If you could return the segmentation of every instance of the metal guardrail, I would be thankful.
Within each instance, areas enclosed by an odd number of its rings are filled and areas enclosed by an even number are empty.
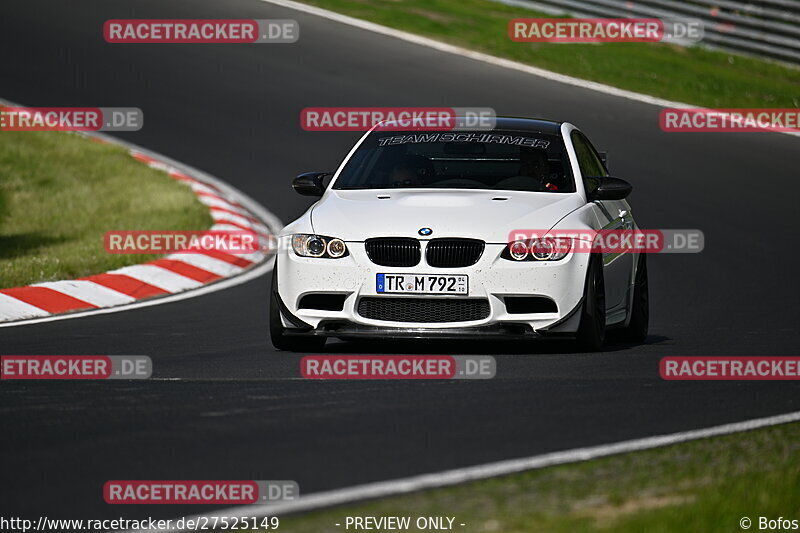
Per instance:
[[[690,18],[702,21],[704,28],[703,43],[711,46],[738,51],[800,65],[800,0],[753,0],[749,2],[733,0],[637,0],[633,1],[617,0],[499,0],[508,3],[525,6],[551,13],[564,13],[580,17],[629,17],[670,19],[679,18]]]

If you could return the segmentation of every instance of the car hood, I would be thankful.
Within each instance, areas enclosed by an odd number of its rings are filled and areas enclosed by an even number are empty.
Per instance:
[[[481,239],[490,243],[506,243],[511,230],[550,230],[562,217],[585,204],[578,194],[472,190],[433,191],[416,189],[404,190],[393,189],[373,190],[329,190],[311,212],[312,227],[317,234],[342,238],[347,241],[362,241],[368,238],[388,236],[418,237],[420,228],[432,228],[432,237],[468,237]]]

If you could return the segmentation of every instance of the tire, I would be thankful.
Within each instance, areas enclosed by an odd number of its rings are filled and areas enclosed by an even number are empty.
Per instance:
[[[285,334],[286,329],[283,325],[280,315],[280,309],[278,304],[277,281],[277,269],[273,267],[272,286],[270,297],[269,318],[270,339],[273,345],[276,349],[294,352],[311,352],[323,350],[327,338],[310,336],[306,337],[298,336],[290,336]]]
[[[634,285],[634,291],[631,309],[631,314],[629,325],[622,330],[622,340],[640,343],[645,341],[648,335],[649,321],[649,296],[646,254],[640,253]]]
[[[592,255],[587,273],[584,294],[584,304],[581,310],[581,319],[577,334],[577,342],[580,348],[589,352],[600,351],[605,341],[606,326],[605,321],[606,317],[604,283],[602,260],[601,255]]]

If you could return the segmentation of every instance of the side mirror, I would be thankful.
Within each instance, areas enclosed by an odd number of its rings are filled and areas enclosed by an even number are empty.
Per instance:
[[[609,176],[608,177],[592,178],[598,180],[598,186],[590,195],[590,200],[621,200],[625,198],[631,193],[633,188],[631,184],[622,179]]]
[[[323,182],[324,177],[329,176],[331,173],[319,172],[309,172],[301,174],[294,178],[292,185],[293,189],[298,193],[305,196],[322,196],[325,190]]]

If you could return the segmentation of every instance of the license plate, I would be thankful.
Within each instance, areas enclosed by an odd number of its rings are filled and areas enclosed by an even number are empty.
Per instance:
[[[402,274],[382,274],[376,275],[376,292],[381,293],[431,294],[445,294],[468,295],[468,275],[444,275]]]

